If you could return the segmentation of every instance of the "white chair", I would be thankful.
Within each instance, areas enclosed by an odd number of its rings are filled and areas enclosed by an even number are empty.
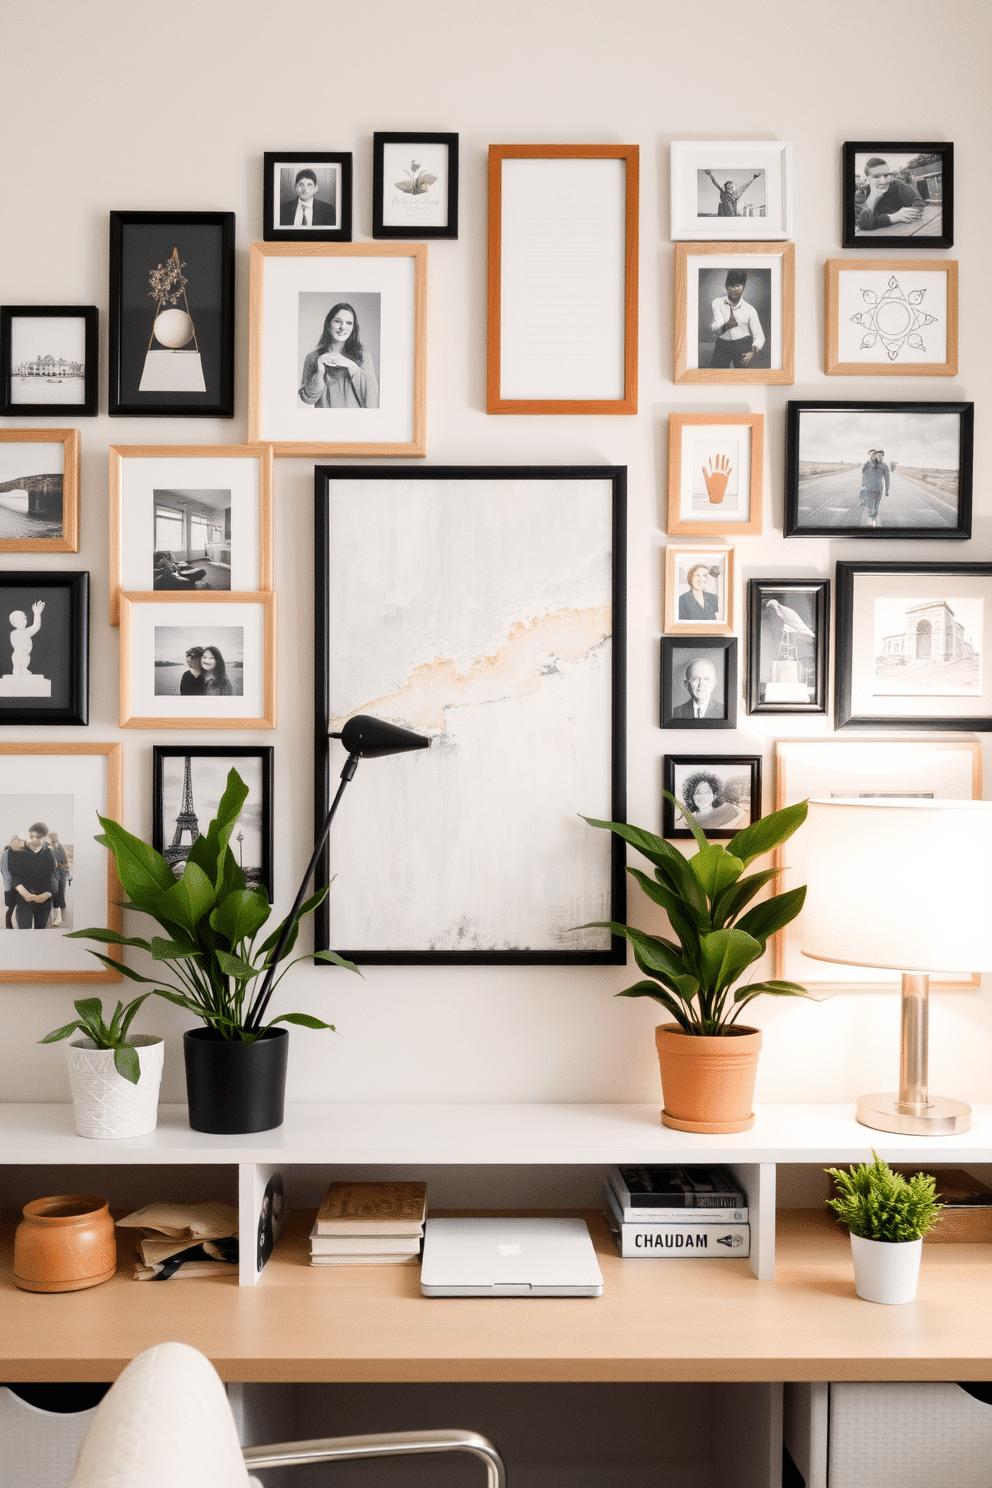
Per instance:
[[[249,1488],[249,1470],[378,1457],[465,1451],[482,1461],[486,1469],[486,1488],[505,1488],[506,1476],[502,1459],[493,1444],[477,1433],[458,1430],[403,1432],[282,1443],[241,1449],[223,1383],[206,1357],[188,1345],[169,1341],[142,1352],[125,1369],[97,1408],[95,1418],[82,1444],[70,1488],[240,1488]]]

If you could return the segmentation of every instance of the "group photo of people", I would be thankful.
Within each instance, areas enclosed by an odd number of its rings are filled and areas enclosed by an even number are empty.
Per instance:
[[[4,930],[71,929],[72,840],[72,797],[48,796],[44,798],[0,796],[0,820],[2,827],[0,865],[4,896]],[[44,815],[36,815],[39,807],[43,809]]]

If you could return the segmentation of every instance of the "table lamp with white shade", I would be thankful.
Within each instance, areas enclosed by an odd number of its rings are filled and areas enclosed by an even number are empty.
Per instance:
[[[930,799],[885,799],[873,798],[811,800],[803,834],[806,853],[807,896],[801,923],[802,954],[819,960],[902,971],[902,1022],[899,1093],[861,1096],[856,1106],[859,1123],[884,1131],[931,1136],[959,1133],[970,1129],[971,1108],[960,1101],[928,1095],[929,973],[938,971],[971,973],[992,968],[992,802]]]

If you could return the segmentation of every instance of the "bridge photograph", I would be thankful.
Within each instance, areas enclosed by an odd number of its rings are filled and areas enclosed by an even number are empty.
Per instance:
[[[0,434],[0,541],[55,538],[61,537],[63,530],[63,447],[61,443],[5,443]]]

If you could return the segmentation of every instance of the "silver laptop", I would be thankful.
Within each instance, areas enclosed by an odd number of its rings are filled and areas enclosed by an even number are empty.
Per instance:
[[[603,1280],[586,1222],[576,1218],[431,1218],[426,1221],[420,1286],[424,1296],[493,1296],[582,1297],[603,1295]]]

